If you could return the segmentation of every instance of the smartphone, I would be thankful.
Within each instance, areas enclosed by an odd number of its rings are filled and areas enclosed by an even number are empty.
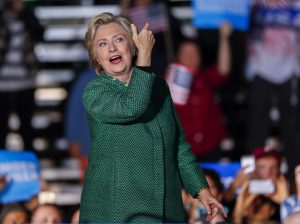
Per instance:
[[[244,172],[247,173],[253,172],[255,169],[255,160],[254,156],[250,155],[245,155],[243,156],[242,156],[240,161],[241,163],[241,167],[244,168]]]
[[[253,194],[271,194],[275,192],[275,186],[273,181],[269,179],[265,180],[254,179],[249,182],[249,186],[248,191]]]

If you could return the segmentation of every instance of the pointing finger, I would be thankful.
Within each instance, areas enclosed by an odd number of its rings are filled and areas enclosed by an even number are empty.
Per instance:
[[[142,29],[143,30],[148,30],[150,26],[150,25],[147,21]]]

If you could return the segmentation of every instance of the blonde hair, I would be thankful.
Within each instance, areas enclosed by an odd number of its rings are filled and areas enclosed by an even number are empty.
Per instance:
[[[89,55],[90,66],[91,65],[96,71],[98,75],[99,74],[103,71],[103,69],[100,64],[99,64],[95,55],[94,48],[94,43],[95,35],[99,27],[110,23],[115,23],[119,24],[123,28],[130,38],[129,39],[130,44],[132,49],[132,54],[134,54],[135,50],[134,44],[132,40],[132,34],[130,26],[131,22],[126,18],[121,16],[115,16],[111,13],[107,12],[96,15],[89,22],[87,31],[85,35],[85,40]]]

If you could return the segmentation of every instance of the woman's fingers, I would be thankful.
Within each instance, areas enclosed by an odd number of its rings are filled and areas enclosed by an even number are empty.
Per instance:
[[[135,40],[136,40],[138,35],[137,31],[137,27],[133,24],[131,24],[132,37],[134,41]]]
[[[226,217],[227,217],[227,216],[226,212],[224,208],[218,201],[214,200],[210,201],[212,202],[206,202],[208,201],[204,202],[204,201],[202,202],[203,204],[206,209],[207,213],[207,221],[209,221],[213,219],[218,213],[220,211],[221,211],[223,216]]]
[[[150,26],[150,25],[147,21],[141,31],[146,30],[148,30]]]

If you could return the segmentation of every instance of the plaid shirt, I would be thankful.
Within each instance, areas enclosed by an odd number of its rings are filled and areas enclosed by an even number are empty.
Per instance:
[[[288,216],[295,212],[300,211],[300,200],[295,193],[281,203],[280,208],[280,213],[281,223],[283,223]]]

